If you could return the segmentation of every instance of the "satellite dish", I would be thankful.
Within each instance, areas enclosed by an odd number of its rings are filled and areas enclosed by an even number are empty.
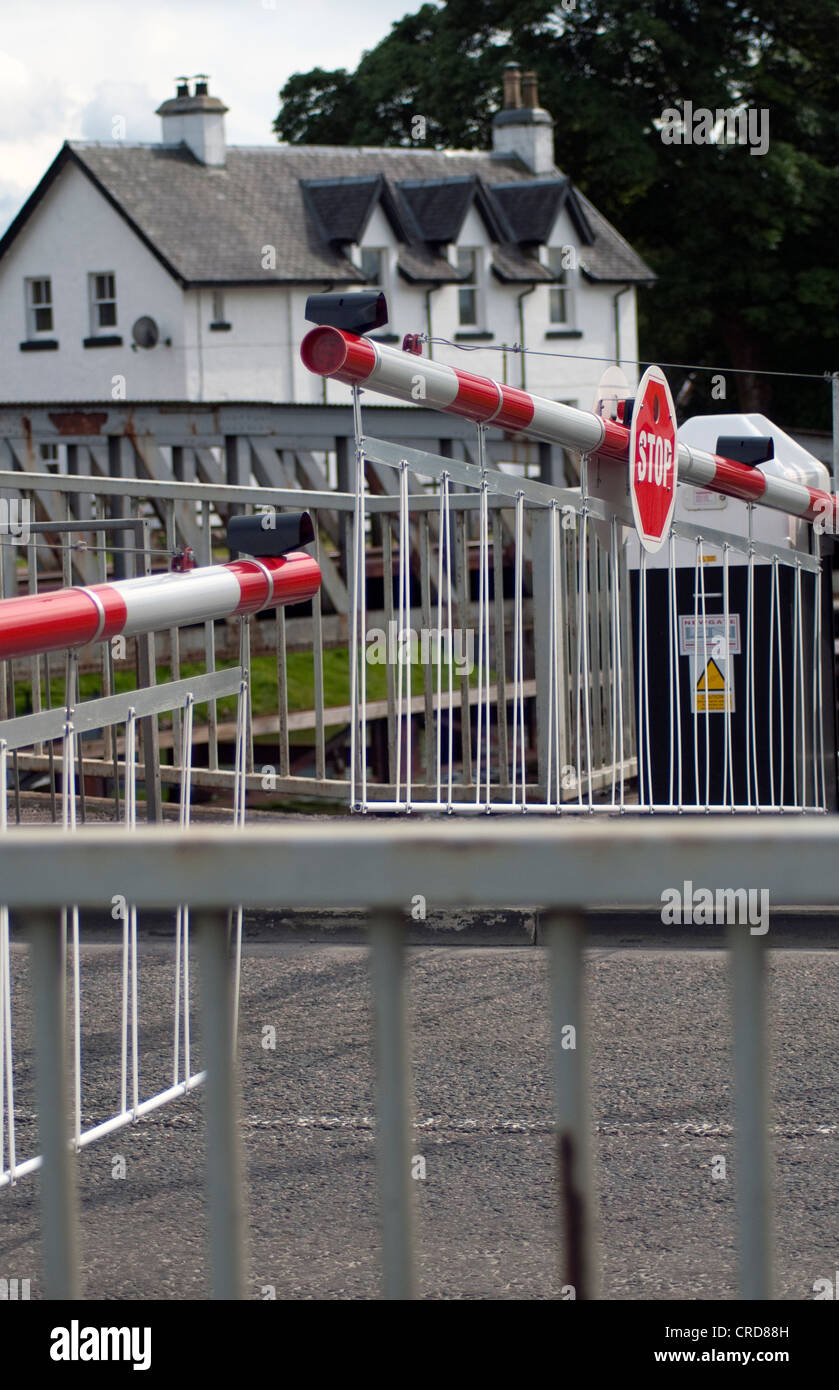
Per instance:
[[[132,338],[135,345],[144,349],[151,349],[159,342],[159,329],[154,319],[149,316],[142,316],[135,321],[132,327]]]

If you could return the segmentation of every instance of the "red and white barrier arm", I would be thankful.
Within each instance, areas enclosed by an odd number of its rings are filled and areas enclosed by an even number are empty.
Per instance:
[[[265,608],[302,602],[315,596],[321,584],[321,571],[316,561],[306,552],[294,552],[284,557],[244,560],[197,568],[181,573],[162,573],[88,587],[76,587],[0,601],[0,660],[78,647],[118,635],[132,636],[203,621],[253,613]]]
[[[628,461],[629,430],[621,424],[454,367],[394,349],[327,325],[310,330],[301,344],[301,359],[311,372],[407,401],[590,454]],[[679,444],[679,479],[811,521],[820,520],[827,531],[835,533],[837,526],[837,496],[818,489],[767,475],[758,468]]]

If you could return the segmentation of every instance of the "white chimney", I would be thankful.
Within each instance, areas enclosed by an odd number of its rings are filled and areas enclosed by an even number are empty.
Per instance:
[[[218,98],[209,95],[206,75],[200,74],[196,76],[194,94],[190,95],[188,78],[177,78],[176,96],[163,102],[156,112],[161,118],[163,144],[171,146],[184,142],[203,165],[220,167],[225,164],[226,144],[223,118],[228,109]]]
[[[517,63],[506,64],[504,75],[504,108],[494,117],[492,134],[494,154],[507,157],[518,156],[534,174],[546,174],[555,172],[554,157],[553,120],[547,111],[539,107],[537,80],[532,71],[522,74]]]

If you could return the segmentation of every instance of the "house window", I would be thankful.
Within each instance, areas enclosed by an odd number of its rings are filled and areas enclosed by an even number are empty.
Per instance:
[[[547,264],[556,281],[549,291],[549,319],[551,324],[570,327],[572,318],[571,293],[568,265],[568,247],[550,247],[547,251]]]
[[[59,470],[59,445],[50,443],[44,444],[40,444],[40,458],[44,466],[44,471],[57,473]]]
[[[458,247],[456,255],[457,268],[463,278],[458,290],[459,322],[460,326],[466,328],[479,328],[479,303],[477,250],[473,248],[464,248]]]
[[[360,248],[359,257],[359,266],[367,281],[365,288],[368,292],[378,290],[388,295],[387,251],[383,248],[365,246]],[[384,331],[388,324],[380,325],[379,332]]]
[[[27,332],[29,339],[43,333],[51,333],[53,329],[53,312],[51,278],[31,278],[26,280]]]
[[[360,253],[360,267],[365,277],[369,281],[368,289],[384,289],[384,276],[383,272],[384,252],[382,248],[368,247],[362,247]]]
[[[91,318],[91,334],[95,335],[100,331],[110,329],[116,326],[117,320],[115,277],[114,273],[94,273],[89,276],[89,283]]]
[[[225,293],[223,289],[213,289],[211,293],[211,315],[209,329],[214,332],[231,331],[231,325],[225,318]]]

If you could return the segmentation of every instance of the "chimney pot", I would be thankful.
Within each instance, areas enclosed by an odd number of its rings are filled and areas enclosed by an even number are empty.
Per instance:
[[[185,143],[199,162],[207,166],[223,167],[225,163],[226,145],[224,127],[224,117],[228,109],[220,99],[209,95],[207,75],[196,74],[194,92],[190,94],[189,78],[177,77],[177,95],[163,102],[157,111],[162,123],[162,141],[164,145],[173,146]]]
[[[504,109],[518,109],[522,106],[521,83],[521,71],[518,64],[511,62],[506,65],[503,74],[503,91]]]
[[[505,159],[516,158],[525,164],[534,174],[555,174],[553,139],[554,123],[549,113],[539,106],[537,77],[531,70],[522,74],[518,64],[510,63],[505,66],[503,77],[504,91],[504,107],[494,116],[492,131],[493,155]]]
[[[522,74],[522,99],[524,107],[534,109],[539,108],[538,91],[538,80],[536,75],[533,71],[529,71]]]

